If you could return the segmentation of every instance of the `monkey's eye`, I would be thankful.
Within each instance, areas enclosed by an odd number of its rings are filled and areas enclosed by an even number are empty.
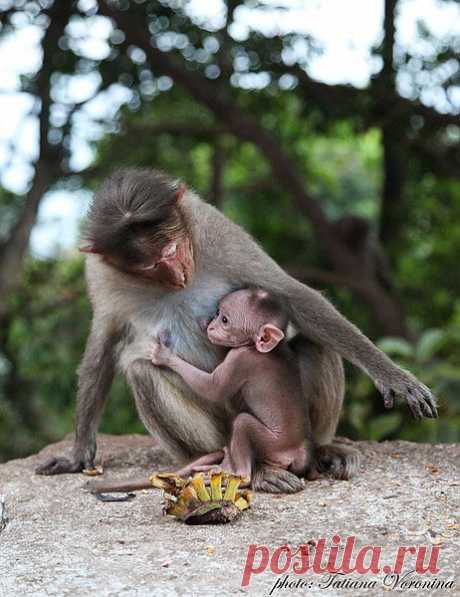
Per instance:
[[[222,322],[223,324],[227,324],[228,322],[228,318],[226,316],[222,316]]]
[[[220,311],[218,308],[216,312],[216,317],[218,317],[220,313]]]

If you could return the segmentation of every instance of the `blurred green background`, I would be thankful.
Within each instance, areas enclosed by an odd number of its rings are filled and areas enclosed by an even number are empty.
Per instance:
[[[347,397],[340,432],[352,438],[377,440],[397,438],[431,442],[451,442],[460,440],[460,108],[460,5],[454,1],[428,1],[392,0],[349,3],[254,0],[218,2],[132,0],[61,2],[50,0],[0,1],[0,60],[1,66],[0,189],[0,461],[27,455],[72,430],[77,367],[82,354],[91,316],[75,231],[91,193],[114,168],[131,165],[157,167],[183,179],[207,199],[249,230],[275,259],[296,277],[324,291],[334,304],[397,361],[420,377],[440,398],[440,419],[416,423],[402,404],[388,413],[368,377],[348,366]],[[100,429],[115,433],[143,431],[123,379],[117,379]]]

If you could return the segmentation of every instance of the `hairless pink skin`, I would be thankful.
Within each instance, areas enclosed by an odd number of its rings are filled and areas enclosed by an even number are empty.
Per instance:
[[[300,378],[282,330],[278,325],[283,319],[282,314],[271,311],[269,315],[261,300],[269,296],[262,291],[242,290],[230,294],[221,301],[217,314],[207,327],[208,339],[215,344],[231,347],[224,360],[211,374],[193,366],[176,355],[160,340],[152,345],[150,356],[155,365],[168,367],[180,375],[196,394],[209,401],[223,401],[240,393],[246,408],[234,418],[230,444],[221,450],[205,455],[177,472],[183,476],[217,467],[247,478],[247,485],[251,482],[255,460],[280,468],[287,469],[300,476],[305,474],[310,463],[312,454],[306,443],[306,419],[303,406]]]

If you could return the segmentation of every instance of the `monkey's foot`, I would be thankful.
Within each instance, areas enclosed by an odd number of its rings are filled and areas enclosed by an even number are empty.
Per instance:
[[[61,457],[53,458],[35,468],[35,473],[39,475],[51,475],[71,473],[77,473],[86,468],[89,469],[94,468],[93,465],[86,466],[85,463]]]
[[[242,482],[248,482],[248,479],[220,472],[216,473],[210,472],[206,481],[202,472],[188,481],[174,475],[160,473],[151,477],[152,485],[164,489],[164,513],[175,516],[187,524],[220,524],[230,522],[240,517],[243,510],[250,508],[251,492],[247,490],[239,491],[239,487]]]
[[[305,481],[304,480],[288,470],[272,466],[265,465],[257,469],[253,477],[252,488],[256,491],[271,493],[295,493],[304,489],[305,485]]]
[[[401,397],[407,402],[412,413],[415,418],[420,418],[425,417],[430,418],[434,418],[438,417],[436,400],[429,388],[419,381],[412,375],[408,372],[401,370],[396,380],[388,382],[379,380],[375,380],[375,385],[382,395],[384,399],[384,404],[386,408],[393,408],[395,397]]]
[[[319,472],[325,473],[337,479],[344,480],[350,479],[359,469],[361,458],[359,451],[349,446],[340,443],[334,440],[333,444],[319,446],[316,450],[316,464]]]

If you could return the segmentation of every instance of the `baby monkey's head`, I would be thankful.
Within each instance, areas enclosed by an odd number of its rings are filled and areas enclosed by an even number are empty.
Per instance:
[[[252,345],[260,352],[268,352],[272,350],[283,340],[288,321],[280,305],[265,290],[257,289],[242,289],[229,294],[221,300],[217,314],[207,327],[207,334],[210,341],[214,344],[233,348]]]

